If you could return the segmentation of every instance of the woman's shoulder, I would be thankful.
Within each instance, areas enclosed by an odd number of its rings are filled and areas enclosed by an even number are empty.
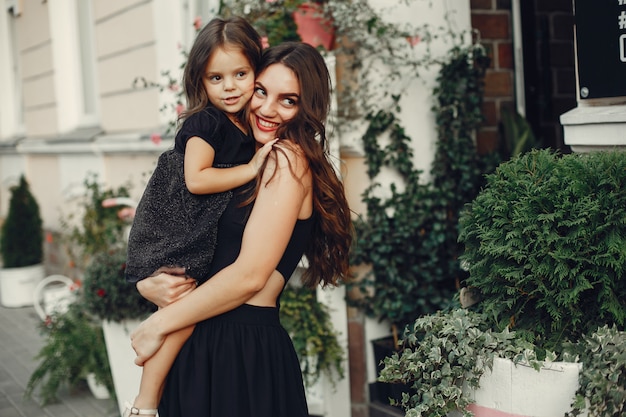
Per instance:
[[[283,164],[292,163],[296,163],[300,164],[304,166],[308,166],[308,159],[305,152],[300,145],[293,141],[288,139],[280,139],[274,146],[281,150],[280,152],[276,152],[278,164],[279,166]]]
[[[309,168],[309,161],[302,147],[293,141],[286,139],[280,139],[274,146],[277,151],[271,153],[268,159],[267,171],[273,173],[271,176],[277,175],[285,180],[291,179],[299,183],[304,184],[310,183],[311,172]]]

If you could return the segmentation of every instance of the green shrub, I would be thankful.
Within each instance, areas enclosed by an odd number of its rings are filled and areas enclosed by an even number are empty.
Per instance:
[[[371,271],[362,279],[351,284],[351,305],[361,308],[370,316],[389,321],[400,330],[418,317],[450,306],[459,282],[466,276],[457,259],[463,248],[458,242],[458,216],[465,204],[475,198],[483,182],[483,172],[491,171],[490,157],[479,156],[474,145],[474,133],[482,122],[483,76],[489,61],[481,45],[452,48],[440,71],[434,93],[437,102],[433,109],[438,129],[438,139],[429,181],[425,182],[420,171],[415,167],[411,141],[397,117],[398,107],[367,116],[368,128],[363,137],[364,148],[370,184],[361,196],[366,208],[365,216],[354,221],[357,240],[352,253],[351,265],[371,265]],[[396,172],[400,180],[390,185],[388,197],[380,196],[381,184],[378,176],[383,168]],[[382,138],[388,138],[387,145]]]
[[[300,360],[306,385],[311,385],[316,382],[323,372],[333,384],[337,378],[342,379],[345,375],[343,364],[345,357],[344,351],[337,339],[338,334],[333,327],[329,312],[328,307],[317,300],[315,291],[306,287],[296,287],[292,285],[288,285],[280,296],[280,321],[291,337],[297,354]]]
[[[46,338],[44,345],[35,358],[41,360],[29,379],[25,393],[26,398],[31,398],[36,388],[40,388],[38,395],[41,399],[43,406],[57,401],[57,394],[61,387],[66,386],[71,388],[79,386],[89,373],[94,373],[97,381],[105,385],[110,393],[115,393],[103,334],[100,322],[95,320],[83,310],[79,304],[71,304],[67,312],[62,313],[54,312],[46,322],[41,324],[42,332]]]
[[[86,309],[92,314],[102,319],[119,322],[125,319],[142,319],[155,310],[155,306],[140,295],[134,284],[125,281],[124,273],[126,264],[126,248],[115,248],[108,251],[95,253],[84,271],[83,290],[83,302]]]
[[[446,417],[450,411],[463,410],[463,416],[472,416],[465,408],[474,401],[467,395],[465,388],[478,388],[480,378],[485,371],[492,368],[494,357],[498,356],[515,360],[525,360],[536,368],[540,366],[531,350],[532,346],[505,329],[498,333],[488,328],[484,316],[466,309],[455,309],[448,312],[439,312],[419,318],[405,331],[404,350],[384,359],[384,367],[381,372],[379,380],[386,382],[410,384],[411,392],[404,392],[401,402],[407,417],[427,416],[432,417]]]
[[[123,185],[116,188],[104,188],[99,180],[97,174],[89,173],[82,183],[86,193],[77,202],[78,212],[72,212],[60,220],[63,228],[67,233],[64,237],[68,254],[74,265],[82,270],[90,262],[90,258],[96,254],[106,252],[111,248],[125,244],[124,231],[128,224],[126,220],[120,219],[118,215],[119,207],[103,207],[103,201],[110,198],[119,197],[128,197],[130,185]]]
[[[558,351],[565,340],[577,341],[584,334],[590,334],[603,325],[616,325],[623,330],[626,319],[626,280],[624,276],[626,264],[626,153],[615,151],[561,156],[547,150],[531,152],[500,165],[495,173],[487,176],[487,186],[467,208],[460,219],[460,241],[465,244],[465,252],[461,258],[469,268],[468,286],[479,291],[482,299],[477,307],[494,319],[498,329],[509,327],[528,340],[545,349]]]
[[[573,411],[568,416],[579,416],[588,411],[588,417],[618,417],[626,415],[626,355],[624,349],[626,342],[626,332],[620,331],[614,326],[610,327],[605,325],[593,333],[584,337],[579,343],[568,346],[572,353],[578,356],[583,365],[580,375],[580,383],[573,406]]]
[[[2,254],[4,268],[11,268],[29,266],[39,264],[43,261],[43,235],[42,220],[40,216],[39,205],[30,191],[28,183],[22,174],[18,185],[11,187],[11,194],[7,216],[2,226],[2,232],[0,238],[0,250]]]

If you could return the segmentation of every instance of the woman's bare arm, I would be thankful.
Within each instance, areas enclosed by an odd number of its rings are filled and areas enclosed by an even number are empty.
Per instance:
[[[140,326],[132,335],[133,347],[138,355],[136,363],[141,364],[157,351],[166,335],[201,321],[233,309],[243,304],[263,288],[282,256],[291,236],[308,190],[299,179],[308,174],[306,163],[300,155],[292,150],[286,150],[296,173],[297,179],[291,173],[285,156],[279,152],[269,162],[264,174],[261,187],[244,232],[241,251],[235,262],[219,272],[209,280],[185,297],[184,302],[176,302],[158,311],[145,321]],[[277,166],[276,175],[268,182],[275,166]]]

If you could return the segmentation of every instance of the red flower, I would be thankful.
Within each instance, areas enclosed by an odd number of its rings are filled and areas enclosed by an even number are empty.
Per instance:
[[[157,133],[152,133],[150,139],[151,137],[151,141],[155,144],[158,145],[160,144],[162,139],[161,135]]]
[[[106,295],[106,291],[104,289],[100,288],[101,289],[98,289],[96,293],[98,297],[102,297],[101,298],[105,296]]]

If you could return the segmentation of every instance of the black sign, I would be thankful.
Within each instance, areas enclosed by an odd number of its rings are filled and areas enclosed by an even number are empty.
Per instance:
[[[574,0],[575,13],[577,60],[578,69],[579,93],[581,99],[602,98],[626,96],[626,0]]]

